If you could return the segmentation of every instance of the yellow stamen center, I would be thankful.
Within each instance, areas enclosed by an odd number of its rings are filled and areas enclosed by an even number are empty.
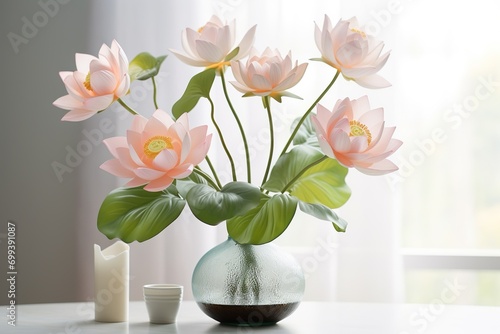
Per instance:
[[[199,33],[201,33],[205,27],[206,26],[204,26],[200,27],[197,31]]]
[[[86,89],[90,91],[93,91],[92,86],[91,88],[90,77],[90,71],[87,75],[83,84]]]
[[[355,28],[351,28],[350,30],[355,33],[361,34],[360,35],[364,38],[366,38],[366,33],[363,31],[359,29]]]
[[[364,124],[363,124],[356,120],[352,120],[349,122],[350,126],[350,131],[349,136],[365,136],[367,139],[369,145],[371,143],[372,137],[371,132],[370,132],[368,127]]]
[[[162,150],[167,149],[171,149],[173,148],[172,141],[170,137],[162,136],[155,136],[149,139],[148,139],[144,145],[144,152],[148,157],[152,159],[156,157]]]

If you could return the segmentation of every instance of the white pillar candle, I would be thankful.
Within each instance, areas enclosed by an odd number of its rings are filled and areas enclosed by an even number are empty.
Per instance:
[[[129,287],[129,245],[121,241],[117,241],[112,245],[102,251],[100,245],[94,245],[94,263],[95,285],[95,320],[102,322],[123,322],[128,321]]]

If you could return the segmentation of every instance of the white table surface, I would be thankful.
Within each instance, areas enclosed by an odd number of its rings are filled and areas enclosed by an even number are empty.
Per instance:
[[[317,334],[421,334],[500,334],[500,308],[496,307],[441,305],[440,304],[418,305],[350,303],[303,302],[292,315],[273,326],[258,328],[222,326],[201,312],[195,302],[183,300],[176,324],[162,325],[150,324],[144,302],[130,302],[129,321],[124,323],[98,323],[93,320],[93,303],[69,303],[17,305],[16,327],[9,326],[4,315],[0,321],[0,333],[72,334],[157,333],[183,333],[187,334],[210,333],[248,333]]]

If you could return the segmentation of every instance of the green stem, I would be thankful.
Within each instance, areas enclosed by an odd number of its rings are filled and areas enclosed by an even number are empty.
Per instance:
[[[228,94],[223,70],[220,71],[220,72],[223,90],[226,99],[230,109],[236,121],[240,131],[244,145],[245,151],[246,161],[247,175],[247,179],[248,183],[251,183],[251,171],[250,158],[247,140],[244,130],[244,129],[236,112],[231,102]]]
[[[216,182],[220,189],[222,186],[219,179],[215,169],[210,159],[207,154],[207,157],[206,155],[205,159],[214,177]]]
[[[265,96],[262,98],[265,107],[267,111],[269,124],[270,136],[270,144],[269,155],[267,164],[264,176],[262,182],[261,187],[266,181],[269,173],[272,160],[274,151],[274,129],[272,115],[271,113],[270,100],[269,96]]]
[[[327,159],[327,157],[325,154],[324,156],[316,161],[313,162],[305,167],[285,186],[281,192],[281,193],[285,193],[304,173],[309,169]]]
[[[220,191],[220,187],[211,179],[209,175],[208,175],[197,166],[196,167],[193,171],[194,172],[204,178],[212,187],[218,191]]]
[[[156,82],[154,77],[155,76],[151,77],[153,85],[153,102],[156,110],[159,109],[157,102],[157,87]]]
[[[207,98],[210,103],[211,107],[211,118],[214,125],[219,136],[221,143],[226,154],[229,160],[231,167],[233,181],[237,181],[235,166],[234,161],[230,153],[223,137],[223,136],[222,132],[215,119],[215,111],[214,104],[211,98],[209,97]]]
[[[338,69],[333,79],[325,89],[319,96],[305,113],[299,121],[291,135],[288,141],[282,151],[280,155],[280,157],[285,153],[292,142],[295,136],[299,130],[301,126],[313,109],[319,102],[334,84],[341,72]]]
[[[128,111],[133,115],[137,115],[140,113],[138,113],[130,107],[129,107],[120,97],[117,101]]]

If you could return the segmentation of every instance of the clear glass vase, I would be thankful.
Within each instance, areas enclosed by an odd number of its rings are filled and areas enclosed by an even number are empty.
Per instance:
[[[305,285],[305,280],[301,267],[294,258],[273,243],[255,246],[239,244],[229,237],[227,240],[208,251],[200,260],[194,270],[192,280],[193,296],[204,313],[223,324],[242,326],[261,326],[274,324],[291,314],[298,306],[303,296]]]

